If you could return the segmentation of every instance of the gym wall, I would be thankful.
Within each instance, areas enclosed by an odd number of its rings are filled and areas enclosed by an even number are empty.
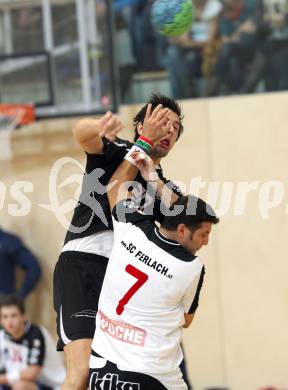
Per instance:
[[[288,290],[287,276],[288,268],[286,249],[288,227],[287,202],[287,160],[288,150],[287,109],[288,93],[272,94],[190,101],[181,103],[185,114],[184,133],[167,159],[163,163],[166,176],[180,183],[183,188],[195,193],[197,179],[207,183],[198,193],[205,199],[213,195],[211,188],[219,188],[216,206],[221,219],[221,223],[213,228],[209,245],[199,253],[206,266],[206,275],[199,308],[190,329],[184,331],[184,344],[191,377],[195,390],[200,390],[213,385],[225,385],[234,390],[256,390],[262,386],[273,385],[287,389],[288,334],[287,330],[288,316],[287,302]],[[1,226],[19,234],[38,256],[43,264],[44,276],[36,291],[28,299],[29,314],[32,320],[45,325],[55,334],[55,317],[52,305],[52,274],[62,243],[80,185],[84,155],[72,139],[71,128],[75,120],[64,120],[39,122],[13,134],[12,145],[14,157],[10,160],[0,162],[1,212]],[[132,118],[140,106],[124,106],[120,113],[125,125],[123,137],[132,136]],[[19,181],[32,182],[24,185],[27,199],[23,208],[15,198],[15,188],[20,186]],[[250,189],[245,202],[241,193],[245,187]]]

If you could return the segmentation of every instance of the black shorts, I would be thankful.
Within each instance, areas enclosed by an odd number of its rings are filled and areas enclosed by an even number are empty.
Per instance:
[[[130,371],[124,371],[119,369],[116,364],[109,361],[106,361],[105,367],[94,369],[89,369],[89,390],[107,389],[112,390],[122,389],[133,390],[167,390],[167,388],[160,383],[157,379],[147,375],[136,372]]]
[[[98,308],[99,297],[108,262],[107,258],[99,255],[80,252],[67,251],[62,253],[55,267],[53,284],[54,298],[54,308],[57,314],[57,331],[59,339],[57,345],[57,350],[62,351],[64,346],[69,342],[80,339],[93,338],[95,329],[95,319]]]

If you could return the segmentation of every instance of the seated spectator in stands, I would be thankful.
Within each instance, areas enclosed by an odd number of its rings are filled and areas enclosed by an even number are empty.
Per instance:
[[[283,2],[280,5],[279,1],[272,1],[269,8],[268,5],[265,10],[265,20],[268,24],[271,30],[267,44],[267,57],[268,61],[265,78],[267,91],[283,91],[288,90],[288,71],[287,73],[288,65],[288,9]]]
[[[41,268],[35,256],[31,252],[16,235],[6,232],[0,228],[0,296],[3,294],[10,294],[15,292],[19,297],[24,299],[31,291],[35,286],[41,275]],[[16,281],[15,273],[17,268],[24,269],[25,275],[22,285],[18,291],[16,292]]]
[[[63,382],[65,377],[65,371],[63,363],[56,350],[56,346],[52,338],[46,329],[32,324],[26,320],[24,305],[22,301],[14,295],[9,295],[2,297],[0,304],[0,316],[1,324],[3,328],[0,332],[0,385],[6,390],[10,389],[15,390],[46,390],[58,388]]]
[[[223,86],[225,86],[224,94],[237,93],[245,93],[252,92],[256,86],[258,79],[257,73],[262,73],[265,66],[265,56],[261,45],[262,41],[262,4],[261,0],[223,0],[224,9],[220,18],[219,26],[222,46],[219,52],[218,58],[207,93],[209,96],[213,96],[223,94]],[[249,74],[249,66],[252,70],[252,74]]]
[[[195,16],[195,20],[190,31],[180,37],[171,39],[167,52],[167,64],[171,83],[173,98],[178,99],[187,98],[197,96],[195,85],[195,78],[202,78],[203,52],[204,48],[214,40],[218,32],[218,17],[221,11],[222,7],[220,0],[194,0]]]

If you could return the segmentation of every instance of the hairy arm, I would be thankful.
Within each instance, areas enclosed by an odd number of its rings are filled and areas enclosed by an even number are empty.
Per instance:
[[[165,182],[163,182],[159,177],[157,181],[157,185],[156,192],[158,197],[159,197],[166,207],[169,207],[179,199],[179,196],[169,188],[168,187]]]
[[[139,169],[126,160],[122,162],[114,173],[109,182],[108,189],[108,198],[111,211],[116,204],[123,199],[127,198],[128,188],[128,184],[127,182],[132,180],[136,178]]]

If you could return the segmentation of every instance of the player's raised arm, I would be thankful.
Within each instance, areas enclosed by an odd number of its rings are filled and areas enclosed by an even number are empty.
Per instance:
[[[113,114],[109,110],[105,115],[98,119],[92,118],[85,118],[78,121],[72,130],[75,139],[80,145],[85,152],[92,154],[103,154],[103,146],[102,137],[106,137],[110,141],[114,141],[116,136],[123,127],[122,122]]]
[[[165,135],[168,130],[168,126],[165,126],[168,120],[169,108],[163,108],[162,105],[158,105],[152,112],[152,105],[149,103],[146,113],[143,125],[145,132],[145,137],[141,136],[132,148],[128,157],[128,159],[122,162],[114,173],[109,182],[108,189],[108,197],[111,211],[116,203],[127,197],[128,188],[124,183],[134,180],[138,172],[138,168],[133,160],[142,150],[145,158],[145,153],[149,155],[154,142]]]

